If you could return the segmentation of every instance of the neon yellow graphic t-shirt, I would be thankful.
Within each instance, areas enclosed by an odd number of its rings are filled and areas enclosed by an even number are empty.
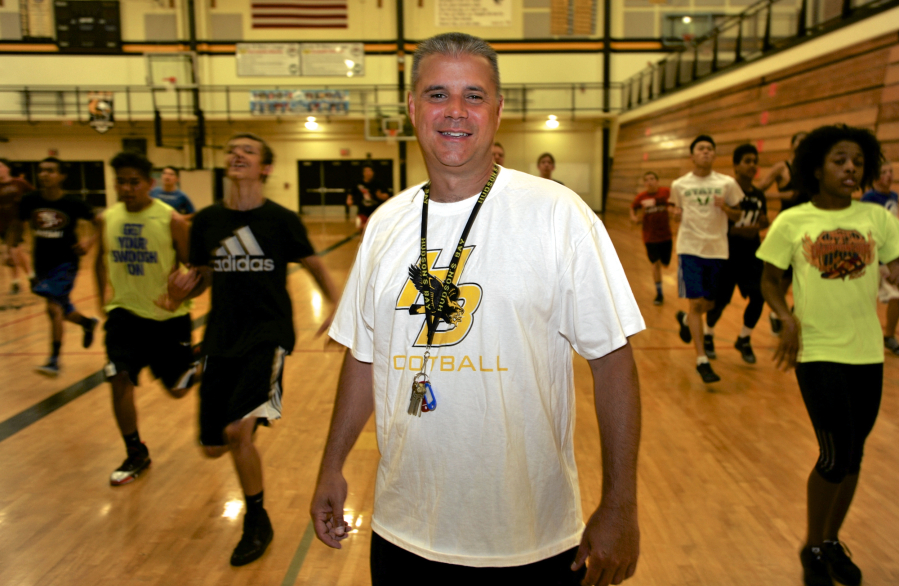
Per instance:
[[[884,362],[881,328],[876,308],[879,280],[878,261],[886,263],[899,257],[899,220],[881,207],[853,201],[849,207],[841,210],[823,210],[810,203],[799,205],[778,215],[757,253],[758,258],[784,270],[790,266],[794,268],[793,281],[794,313],[801,325],[799,362],[829,361],[850,364],[871,364]]]

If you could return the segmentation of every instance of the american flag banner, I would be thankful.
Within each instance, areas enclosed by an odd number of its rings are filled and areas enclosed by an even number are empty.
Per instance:
[[[251,24],[254,29],[326,28],[348,28],[348,0],[279,0],[270,2],[253,2]]]

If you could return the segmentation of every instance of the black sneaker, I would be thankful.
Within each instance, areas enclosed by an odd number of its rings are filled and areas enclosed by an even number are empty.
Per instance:
[[[89,318],[90,324],[86,326],[83,326],[83,348],[89,348],[92,344],[94,340],[94,332],[96,328],[99,323],[99,319],[95,318]]]
[[[834,586],[834,584],[827,567],[822,548],[809,546],[802,549],[800,553],[800,559],[803,569],[804,586]]]
[[[774,313],[769,314],[769,318],[771,325],[772,334],[776,336],[780,336],[782,329],[782,321]]]
[[[664,298],[662,294],[657,294],[653,301],[653,304],[657,306],[662,305],[664,301]]]
[[[750,338],[748,337],[738,337],[734,346],[738,350],[740,351],[742,359],[747,363],[752,364],[756,363],[756,359],[750,343]]]
[[[711,359],[716,359],[717,357],[714,346],[713,335],[705,334],[703,341],[703,345],[706,356]]]
[[[899,342],[895,337],[891,336],[892,337],[884,337],[884,344],[885,348],[895,354],[899,355]]]
[[[129,450],[128,456],[120,467],[113,472],[110,477],[110,484],[113,486],[121,486],[133,482],[151,463],[148,450],[145,445],[139,450]]]
[[[53,358],[50,358],[47,363],[43,365],[36,368],[35,371],[45,376],[55,378],[59,376],[60,368],[57,360]]]
[[[823,556],[832,577],[840,583],[846,586],[859,586],[862,581],[862,575],[861,571],[852,561],[850,557],[847,553],[848,549],[845,545],[838,541],[825,541],[822,547]]]
[[[267,512],[263,509],[262,514],[244,517],[244,526],[242,538],[234,549],[230,561],[231,566],[241,566],[251,563],[262,556],[271,542],[274,534]]]
[[[679,326],[679,335],[681,339],[684,343],[690,343],[692,340],[692,336],[690,330],[688,326],[684,324],[684,320],[686,313],[682,311],[678,311],[676,314],[676,318]]]
[[[697,365],[696,370],[700,375],[704,383],[711,383],[720,381],[720,377],[713,371],[710,364],[705,362]]]

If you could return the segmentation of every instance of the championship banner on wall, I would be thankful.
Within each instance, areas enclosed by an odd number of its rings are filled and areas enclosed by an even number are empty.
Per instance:
[[[250,113],[254,115],[306,115],[310,114],[333,115],[341,115],[349,113],[349,90],[342,90],[279,89],[275,90],[251,90],[250,95]]]
[[[440,27],[447,27],[456,29],[464,27],[512,27],[512,0],[437,0],[435,13],[435,26]]]
[[[114,100],[112,92],[88,92],[88,99],[89,125],[101,134],[105,133],[114,126]]]

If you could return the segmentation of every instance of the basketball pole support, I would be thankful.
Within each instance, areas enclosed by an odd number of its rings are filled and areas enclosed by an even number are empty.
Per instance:
[[[404,26],[404,0],[396,0],[397,56],[397,67],[398,75],[397,86],[399,101],[401,104],[406,102],[405,71],[405,49]],[[400,191],[407,189],[407,141],[403,140],[398,140],[399,176]]]

